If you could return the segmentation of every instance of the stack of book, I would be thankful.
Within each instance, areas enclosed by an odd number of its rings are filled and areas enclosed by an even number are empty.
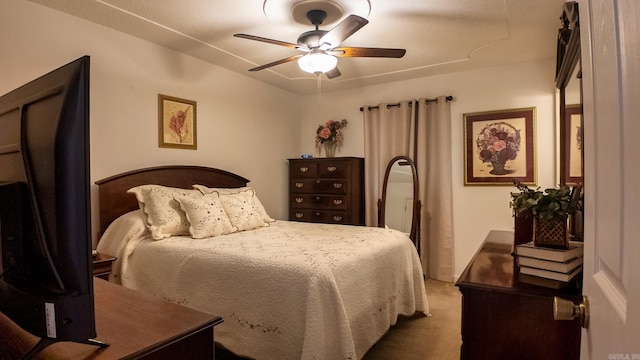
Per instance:
[[[519,269],[519,281],[552,288],[561,288],[569,283],[582,271],[583,255],[583,244],[580,242],[570,242],[568,249],[558,249],[534,246],[533,242],[523,244],[516,245],[515,251],[517,262]]]

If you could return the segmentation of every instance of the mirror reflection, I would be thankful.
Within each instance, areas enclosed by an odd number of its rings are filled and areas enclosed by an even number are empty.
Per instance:
[[[411,229],[411,224],[413,208],[413,175],[410,167],[406,161],[400,161],[393,162],[389,175],[387,186],[387,197],[385,205],[385,225],[389,227],[409,234]]]
[[[565,102],[567,106],[572,105],[581,104],[580,75],[579,73],[581,68],[579,60],[565,88]]]
[[[378,202],[378,226],[392,228],[403,232],[409,235],[409,236],[418,248],[419,228],[419,214],[421,204],[419,200],[419,188],[416,169],[412,160],[405,156],[398,156],[391,160],[387,167],[382,189],[382,197]]]
[[[566,161],[565,168],[567,173],[564,180],[567,183],[572,184],[580,181],[583,175],[582,152],[582,119],[580,62],[578,61],[565,89],[565,99],[566,143]]]

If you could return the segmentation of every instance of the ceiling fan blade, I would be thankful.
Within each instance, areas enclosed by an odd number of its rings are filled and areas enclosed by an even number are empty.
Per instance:
[[[383,48],[373,48],[351,47],[345,47],[341,48],[336,48],[326,52],[337,57],[373,57],[396,58],[400,58],[404,56],[407,50],[403,49]]]
[[[341,76],[341,72],[339,71],[338,67],[335,67],[335,68],[325,73],[328,79],[332,79]]]
[[[335,47],[337,46],[369,22],[366,19],[356,15],[350,15],[330,30],[320,39],[319,44],[321,45],[325,43],[330,45],[330,47]]]
[[[274,66],[293,61],[304,55],[300,54],[301,55],[297,55],[282,59],[273,62],[260,66],[250,69],[248,70],[251,71],[257,71],[265,69]]]
[[[277,45],[295,49],[299,47],[299,45],[291,43],[273,39],[265,38],[257,36],[245,34],[234,34],[235,38],[236,37],[263,42]]]

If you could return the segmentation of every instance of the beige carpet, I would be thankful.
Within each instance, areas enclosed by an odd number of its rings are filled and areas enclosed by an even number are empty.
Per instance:
[[[397,324],[390,329],[385,336],[368,351],[363,360],[427,360],[431,359],[446,360],[460,358],[461,335],[460,329],[461,319],[461,295],[454,283],[449,283],[428,279],[425,283],[432,316],[416,316],[409,318],[400,318]]]

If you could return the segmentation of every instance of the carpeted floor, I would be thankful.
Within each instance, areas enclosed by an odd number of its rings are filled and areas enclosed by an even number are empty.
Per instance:
[[[397,324],[390,329],[385,336],[368,351],[363,360],[428,360],[432,359],[445,360],[460,358],[461,335],[460,329],[461,321],[461,295],[456,286],[452,283],[428,279],[426,283],[427,296],[430,304],[431,316],[414,316],[410,318],[400,318]]]

